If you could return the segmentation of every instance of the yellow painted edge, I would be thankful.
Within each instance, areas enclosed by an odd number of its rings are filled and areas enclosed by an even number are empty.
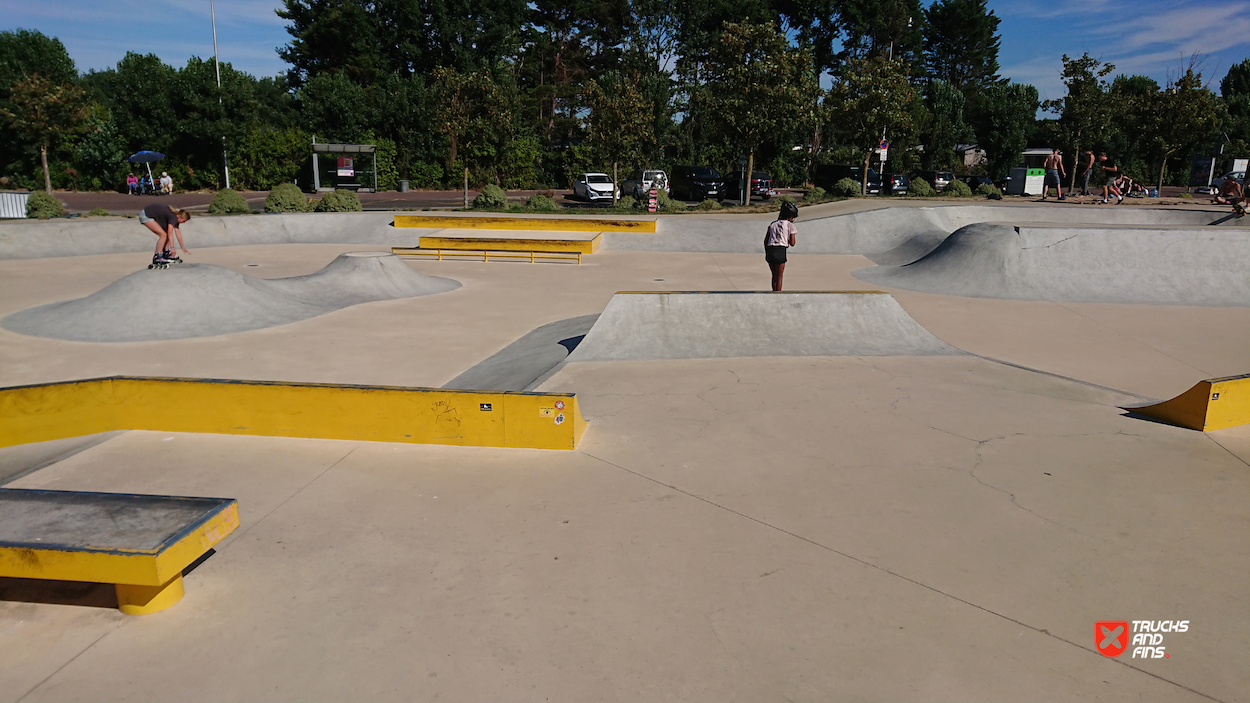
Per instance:
[[[600,232],[604,231],[623,232],[656,233],[656,222],[652,220],[600,219],[578,219],[555,217],[522,218],[518,217],[485,217],[417,216],[395,215],[393,224],[396,228],[455,229],[505,229],[532,231],[537,230],[591,232]]]
[[[158,579],[155,556],[150,553],[127,554],[0,546],[0,576],[21,578],[143,585],[159,585],[165,581]]]
[[[588,254],[597,250],[601,236],[597,236],[589,240],[495,238],[475,238],[424,236],[419,239],[421,249],[514,251],[538,251],[558,253],[563,252],[577,252]]]
[[[371,386],[164,378],[116,377],[87,381],[0,389],[0,447],[118,429],[131,429],[455,445],[549,449],[574,449],[573,427],[531,427],[529,415],[559,399],[573,399],[573,395]],[[493,411],[480,411],[481,403],[491,403]],[[509,408],[518,408],[519,416],[508,418]],[[111,397],[111,413],[105,408],[104,397]],[[89,413],[81,410],[82,403],[90,404]],[[505,426],[514,420],[514,432]]]

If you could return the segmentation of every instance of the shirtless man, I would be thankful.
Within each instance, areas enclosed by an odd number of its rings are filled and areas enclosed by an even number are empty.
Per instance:
[[[1057,194],[1057,199],[1061,201],[1065,200],[1061,184],[1061,176],[1065,175],[1060,150],[1056,146],[1044,162],[1045,174],[1042,198],[1043,202],[1046,199],[1050,186],[1054,184]]]
[[[1089,196],[1089,182],[1094,171],[1095,158],[1093,152],[1089,149],[1085,149],[1081,156],[1080,174],[1083,186],[1081,196]]]
[[[1214,204],[1229,204],[1233,205],[1236,212],[1243,214],[1245,210],[1244,201],[1244,193],[1241,185],[1235,180],[1227,177],[1221,185],[1220,189],[1211,202]]]

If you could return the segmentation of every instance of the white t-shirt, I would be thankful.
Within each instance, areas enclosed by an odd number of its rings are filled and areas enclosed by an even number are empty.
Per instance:
[[[779,219],[774,221],[768,226],[764,243],[765,246],[790,246],[789,242],[791,234],[797,234],[797,229],[792,221],[783,219]]]

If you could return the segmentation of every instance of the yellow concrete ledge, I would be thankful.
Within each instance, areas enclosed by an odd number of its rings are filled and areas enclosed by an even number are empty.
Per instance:
[[[0,389],[0,447],[124,429],[337,439],[514,448],[574,450],[586,427],[573,394],[473,391],[399,387],[168,378],[114,377]]]
[[[656,233],[656,224],[654,220],[608,219],[584,219],[560,217],[485,217],[463,216],[425,216],[395,215],[393,225],[398,228],[486,229],[594,232],[629,232]]]
[[[1124,406],[1125,410],[1187,428],[1203,431],[1210,431],[1250,424],[1250,374],[1203,380],[1189,390],[1173,399],[1150,405]]]
[[[419,244],[422,249],[506,251],[564,252],[588,254],[593,253],[599,248],[601,236],[597,235],[591,239],[583,240],[475,237],[444,237],[432,235],[420,237]]]

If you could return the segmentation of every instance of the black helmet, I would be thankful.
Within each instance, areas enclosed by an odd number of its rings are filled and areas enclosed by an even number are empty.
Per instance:
[[[783,200],[781,204],[780,215],[781,219],[797,218],[799,211],[797,205],[791,201]]]

